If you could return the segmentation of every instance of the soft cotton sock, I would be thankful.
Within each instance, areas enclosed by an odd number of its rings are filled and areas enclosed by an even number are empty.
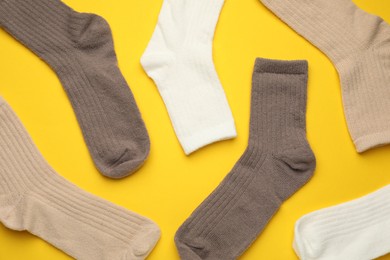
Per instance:
[[[92,195],[80,189],[59,176],[47,163],[36,148],[28,134],[15,114],[5,101],[0,96],[0,222],[11,229],[19,231],[25,230],[43,239],[76,259],[87,259],[94,260],[105,259],[109,260],[122,259],[140,260],[145,258],[154,247],[160,236],[160,230],[151,220]]]
[[[224,0],[164,0],[156,28],[146,50],[141,59],[142,66],[150,77],[154,80],[165,103],[175,131],[184,151],[187,155],[204,146],[214,142],[235,137],[236,133],[234,122],[228,103],[214,67],[212,56],[212,42],[216,25]]]
[[[283,202],[294,193],[311,178],[315,165],[315,158],[306,140],[305,119],[306,103],[307,61],[281,61],[261,59],[257,59],[253,75],[253,80],[251,104],[250,135],[248,146],[246,150],[232,170],[217,188],[195,211],[177,231],[175,239],[181,258],[185,260],[194,259],[235,259],[243,253],[262,231]]]
[[[382,189],[358,199],[332,207],[323,209],[306,215],[297,221],[295,228],[295,235],[294,248],[302,260],[309,260],[313,259],[322,260],[368,260],[377,258],[390,252],[390,184]]]
[[[31,50],[52,67],[59,77],[72,105],[75,112],[87,145],[94,161],[101,173],[108,177],[115,178],[124,177],[132,173],[142,165],[149,153],[149,138],[142,119],[133,96],[117,65],[117,60],[113,45],[111,32],[108,24],[104,19],[96,15],[76,12],[57,0],[0,0],[0,26]]]
[[[348,125],[349,131],[358,152],[362,152],[375,147],[384,145],[390,142],[390,93],[390,26],[380,18],[362,11],[350,0],[317,0],[313,1],[303,0],[260,0],[272,11],[291,27],[321,50],[332,60],[340,75],[345,115]]]

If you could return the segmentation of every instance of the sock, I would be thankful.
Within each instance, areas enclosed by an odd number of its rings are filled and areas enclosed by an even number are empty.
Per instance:
[[[297,221],[295,228],[295,233],[294,248],[296,252],[302,260],[316,259],[321,260],[343,260],[347,259],[360,260],[367,260],[377,258],[390,252],[390,184],[382,189],[358,199],[332,207],[323,209],[306,215]]]
[[[227,100],[214,67],[212,56],[212,42],[216,25],[224,0],[164,0],[156,28],[144,54],[141,59],[142,66],[155,83],[165,103],[175,131],[184,151],[187,155],[211,143],[235,137],[236,133],[234,122]]]
[[[217,188],[192,214],[179,229],[176,234],[175,240],[180,255],[183,260],[202,259],[222,259],[226,260],[238,258],[262,231],[283,202],[294,193],[310,179],[315,167],[315,158],[306,139],[305,120],[306,103],[307,61],[281,61],[262,59],[257,59],[254,70],[251,103],[250,136],[247,148],[232,170]]]
[[[92,195],[71,184],[60,176],[48,165],[35,146],[20,121],[6,102],[0,97],[0,222],[11,229],[19,231],[25,230],[43,239],[76,259],[89,259],[93,260],[102,259],[144,259],[154,247],[160,236],[160,230],[151,220]]]
[[[117,65],[117,61],[113,45],[111,32],[109,26],[104,19],[94,14],[80,13],[74,11],[58,0],[0,0],[0,25],[7,31],[52,67],[59,77],[72,105],[75,112],[86,142],[95,164],[103,175],[113,178],[122,178],[132,173],[142,165],[149,153],[149,138],[142,119],[133,96]]]
[[[311,42],[328,56],[337,68],[341,81],[344,109],[349,131],[358,152],[362,152],[375,147],[390,143],[390,114],[386,112],[390,110],[390,89],[388,85],[390,81],[390,26],[380,18],[369,14],[356,7],[351,0],[319,0],[315,1],[295,0],[260,0],[271,10],[296,31]]]

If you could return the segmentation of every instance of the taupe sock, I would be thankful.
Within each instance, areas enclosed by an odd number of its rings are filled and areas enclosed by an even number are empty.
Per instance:
[[[144,217],[99,198],[80,189],[59,176],[47,163],[37,149],[21,123],[7,103],[0,96],[0,222],[11,229],[19,231],[25,230],[43,239],[76,259],[93,260],[144,260],[154,247],[160,237],[160,231],[155,223]]]
[[[358,152],[362,152],[372,148],[390,143],[390,94],[390,26],[380,18],[362,11],[350,0],[318,0],[314,1],[302,0],[260,0],[272,11],[296,31],[324,52],[332,61],[338,70],[341,80],[344,109],[349,131]]]
[[[315,158],[306,139],[305,123],[307,79],[307,61],[280,61],[261,59],[257,59],[253,75],[250,128],[250,136],[248,146],[246,150],[229,174],[217,188],[195,211],[177,231],[175,239],[181,258],[185,260],[192,259],[235,259],[243,253],[262,231],[283,202],[293,194],[311,178],[315,165]]]
[[[97,167],[104,175],[113,178],[119,178],[129,175],[141,166],[149,153],[149,138],[142,119],[133,96],[117,65],[117,61],[113,45],[111,32],[109,26],[104,19],[94,14],[80,13],[74,11],[58,0],[0,0],[0,26],[7,31],[51,66],[58,75],[71,102],[84,136],[87,145]]]

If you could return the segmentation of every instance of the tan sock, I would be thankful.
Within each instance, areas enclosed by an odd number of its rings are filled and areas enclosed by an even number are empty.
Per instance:
[[[344,109],[350,133],[358,152],[362,152],[372,148],[390,143],[390,92],[390,26],[379,17],[369,14],[360,9],[350,0],[260,0],[285,22],[301,35],[307,39],[326,54],[332,61],[338,70],[341,80]]]
[[[110,260],[121,259],[144,259],[154,247],[160,236],[160,230],[151,220],[92,195],[80,189],[59,176],[47,163],[36,148],[28,134],[19,120],[7,103],[0,96],[0,222],[11,229],[19,231],[25,230],[45,240],[74,258],[95,260],[104,259]]]

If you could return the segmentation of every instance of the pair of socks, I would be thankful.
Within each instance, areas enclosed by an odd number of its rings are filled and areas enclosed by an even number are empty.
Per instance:
[[[368,260],[377,258],[390,252],[390,184],[382,189],[358,199],[332,207],[320,210],[306,215],[297,221],[295,228],[294,248],[299,257],[303,260],[343,260],[347,259],[360,260]]]
[[[262,0],[260,1],[297,32],[308,40],[326,54],[337,68],[341,82],[344,110],[350,134],[358,152],[362,152],[375,147],[385,145],[390,142],[390,90],[390,25],[380,18],[367,13],[360,9],[350,0]]]
[[[82,190],[67,181],[60,176],[48,165],[35,146],[21,123],[8,104],[0,96],[0,222],[10,229],[21,231],[25,230],[43,239],[76,259],[105,260],[138,260],[145,259],[154,247],[160,236],[160,231],[157,225],[148,219],[97,197]]]
[[[112,39],[111,31],[106,21],[98,15],[76,12],[58,0],[0,0],[0,26],[37,55],[49,65],[57,74],[71,102],[83,134],[84,138],[95,164],[103,175],[113,178],[122,178],[132,173],[142,165],[149,153],[150,143],[148,134],[133,96],[117,65],[117,60]]]
[[[238,258],[264,229],[281,204],[306,183],[312,176],[315,166],[315,157],[306,139],[306,121],[305,117],[307,92],[307,61],[282,61],[262,59],[257,59],[254,69],[251,102],[250,135],[247,148],[232,170],[216,189],[192,214],[178,230],[175,237],[175,241],[182,260],[217,259],[229,260]]]

